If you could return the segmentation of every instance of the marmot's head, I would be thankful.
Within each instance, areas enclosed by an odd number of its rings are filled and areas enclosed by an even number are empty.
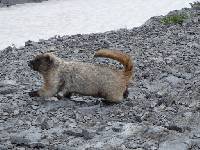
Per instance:
[[[57,60],[57,57],[51,53],[43,53],[45,54],[40,54],[38,55],[32,60],[28,62],[28,66],[35,71],[39,71],[38,72],[43,74],[44,73],[52,69],[58,65],[55,64],[58,64],[56,60]]]

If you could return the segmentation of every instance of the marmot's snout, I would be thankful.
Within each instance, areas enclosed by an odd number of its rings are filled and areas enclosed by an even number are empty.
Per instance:
[[[38,71],[38,65],[40,64],[36,64],[38,63],[34,60],[30,60],[32,61],[28,61],[28,65],[32,70],[37,71]]]

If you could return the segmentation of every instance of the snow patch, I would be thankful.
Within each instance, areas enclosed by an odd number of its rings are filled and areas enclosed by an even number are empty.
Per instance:
[[[131,28],[136,27],[141,25],[148,19],[153,16],[159,15],[163,15],[167,13],[171,10],[178,9],[185,7],[189,7],[189,3],[195,0],[161,0],[163,1],[157,0],[146,1],[144,0],[108,0],[110,1],[104,0],[59,0],[51,0],[41,3],[29,3],[21,5],[17,5],[6,8],[0,8],[0,50],[8,46],[13,44],[18,47],[23,46],[25,41],[30,40],[37,41],[40,39],[47,39],[55,35],[71,35],[81,33],[91,33],[102,32],[110,30],[115,30],[121,28]]]

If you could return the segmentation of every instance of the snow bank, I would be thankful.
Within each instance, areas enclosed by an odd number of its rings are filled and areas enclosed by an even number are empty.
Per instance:
[[[8,46],[13,44],[17,46],[23,46],[25,41],[30,40],[38,41],[40,39],[46,39],[55,35],[71,35],[79,33],[94,33],[101,32],[123,28],[131,28],[142,25],[144,22],[152,16],[163,15],[171,10],[178,9],[185,7],[189,7],[189,3],[195,0],[161,0],[153,0],[149,1],[143,0],[108,0],[110,1],[104,0],[51,0],[46,2],[40,3],[30,3],[22,5],[17,5],[7,8],[0,8],[0,50]]]

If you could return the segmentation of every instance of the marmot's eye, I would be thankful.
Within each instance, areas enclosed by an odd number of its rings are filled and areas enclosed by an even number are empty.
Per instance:
[[[40,59],[35,59],[35,62],[38,63],[40,62]]]

